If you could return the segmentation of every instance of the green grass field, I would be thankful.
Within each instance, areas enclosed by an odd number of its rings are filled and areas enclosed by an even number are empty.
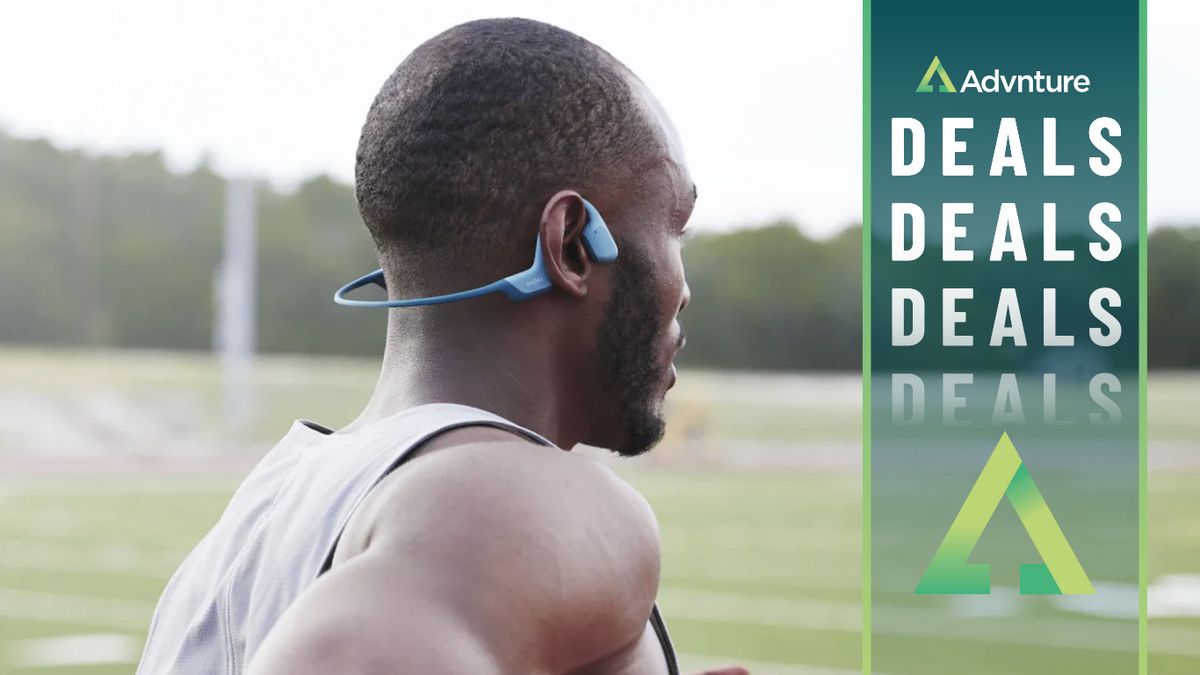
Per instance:
[[[744,662],[758,675],[847,675],[860,669],[861,493],[853,460],[819,456],[857,451],[859,424],[854,378],[765,377],[683,373],[672,406],[676,427],[663,449],[665,459],[629,465],[621,470],[651,501],[662,523],[664,562],[660,602],[686,666]],[[99,474],[69,468],[57,475],[22,470],[0,477],[0,673],[53,674],[131,673],[155,600],[176,564],[214,521],[237,482],[236,472],[181,473],[162,463]],[[0,399],[17,393],[70,407],[79,389],[118,395],[136,410],[156,411],[165,399],[177,413],[172,429],[195,436],[215,419],[216,381],[211,361],[201,356],[61,353],[0,350]],[[308,417],[334,425],[348,420],[371,386],[373,363],[270,359],[257,371],[256,386],[262,404],[244,438],[246,448],[280,435],[291,418]],[[1200,575],[1200,470],[1175,468],[1150,475],[1150,578],[1152,583],[1174,574]],[[1199,439],[1200,376],[1174,375],[1151,387],[1152,437],[1179,446]],[[1153,675],[1200,674],[1200,618],[1152,620],[1150,632]],[[719,449],[755,443],[774,448],[756,469],[721,461]],[[8,467],[19,466],[21,439],[0,423],[0,457]],[[929,675],[940,672],[916,653],[911,667],[892,675]],[[996,664],[981,664],[975,675],[1011,672]],[[970,640],[947,640],[946,649],[971,649]],[[773,467],[770,459],[790,453],[800,456]],[[797,437],[809,441],[791,447],[782,442]],[[223,453],[236,455],[239,446],[224,446]],[[229,444],[227,435],[207,439]],[[33,468],[42,457],[27,458]]]

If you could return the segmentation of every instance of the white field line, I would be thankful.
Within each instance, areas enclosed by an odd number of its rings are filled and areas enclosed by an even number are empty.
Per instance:
[[[939,637],[981,641],[1108,651],[1136,649],[1136,634],[1127,622],[1047,617],[1033,619],[971,620],[950,616],[947,611],[875,606],[873,632],[918,637]],[[741,594],[664,587],[658,595],[665,616],[702,621],[725,622],[768,627],[860,633],[862,609],[860,603],[748,596]],[[1150,631],[1151,650],[1156,653],[1200,657],[1200,630],[1170,626],[1153,626]]]
[[[790,528],[782,526],[742,526],[737,524],[700,526],[693,525],[675,526],[669,522],[661,524],[664,540],[670,545],[683,548],[697,546],[708,550],[748,551],[797,556],[811,556],[815,551],[826,555],[840,553],[856,556],[861,555],[861,536],[832,531],[828,527],[808,525]]]
[[[0,550],[0,568],[11,569],[49,570],[72,573],[96,573],[161,579],[165,582],[186,556],[186,551],[148,550],[128,545],[64,545],[60,543],[35,540],[19,540],[5,539]]]
[[[751,597],[760,597],[767,590],[785,590],[791,593],[820,592],[860,592],[862,587],[860,580],[841,577],[828,577],[821,579],[821,570],[790,568],[794,571],[790,577],[782,577],[767,570],[760,573],[759,568],[747,569],[745,565],[739,566],[730,565],[721,567],[706,566],[702,570],[676,573],[669,572],[663,575],[669,585],[684,587],[702,587],[713,584],[757,584],[764,592],[745,594]]]
[[[685,653],[681,653],[677,654],[684,667],[685,671],[700,669],[712,669],[725,666],[738,665],[746,668],[754,675],[861,675],[861,669],[849,669],[765,661],[750,661],[742,659],[718,657]],[[874,675],[887,675],[879,671],[873,671]]]
[[[658,600],[667,619],[675,617],[701,621],[726,622],[771,627],[848,632],[859,632],[861,628],[862,607],[859,603],[781,598],[712,591],[665,587],[659,589]]]
[[[51,480],[41,481],[34,479],[19,481],[0,478],[0,499],[26,497],[56,496],[75,497],[90,495],[117,496],[129,494],[175,496],[218,495],[231,496],[237,485],[236,479],[209,479],[181,480],[174,476],[164,478],[161,482],[155,481],[152,475],[145,480],[134,480],[119,478],[97,482],[93,481]]]
[[[12,619],[34,620],[136,631],[141,632],[148,630],[154,606],[148,602],[65,594],[0,588],[0,617]]]
[[[22,514],[22,519],[0,523],[0,539],[60,541],[87,544],[107,544],[115,537],[104,535],[116,528],[130,527],[129,521],[115,518],[99,522],[91,521],[72,510],[40,510]],[[163,523],[153,529],[141,528],[138,534],[146,540],[141,545],[150,548],[178,548],[184,545],[190,549],[200,537],[196,534],[181,533],[179,529],[170,527],[170,523]]]
[[[140,655],[141,641],[136,637],[125,634],[83,634],[14,641],[6,645],[8,665],[23,668],[81,666],[91,665],[136,663]]]
[[[1200,617],[1200,575],[1175,574],[1162,577],[1156,580],[1148,589],[1148,608],[1150,617]]]

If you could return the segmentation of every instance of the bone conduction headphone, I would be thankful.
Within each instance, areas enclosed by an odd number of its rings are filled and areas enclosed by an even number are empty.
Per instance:
[[[337,304],[358,307],[406,307],[447,303],[499,292],[514,301],[524,300],[548,291],[553,286],[545,269],[539,233],[535,246],[534,261],[528,269],[477,288],[446,294],[421,298],[372,301],[347,298],[348,293],[371,284],[387,289],[382,268],[344,285],[335,293],[334,300]],[[593,205],[584,198],[583,204],[588,220],[584,228],[582,240],[589,257],[597,263],[610,263],[617,258],[618,249],[605,222]]]

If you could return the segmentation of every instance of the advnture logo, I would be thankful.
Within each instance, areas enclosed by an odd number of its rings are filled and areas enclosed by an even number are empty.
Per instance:
[[[1091,84],[1089,76],[1081,74],[1061,75],[1047,75],[1038,70],[1031,74],[1004,74],[998,69],[993,69],[991,73],[981,76],[973,69],[968,71],[961,84],[956,88],[939,58],[936,54],[916,89],[916,93],[963,93],[970,92],[992,94],[1001,93],[1085,93],[1089,91]],[[935,74],[940,80],[940,84],[933,85]]]
[[[935,91],[931,83],[931,80],[935,74],[940,78],[941,82],[936,89],[937,93],[954,93],[957,91],[949,77],[939,58],[935,55],[919,85],[916,90],[919,93],[931,93]]]
[[[991,519],[1002,498],[1008,498],[1045,564],[1024,564],[1019,567],[1020,594],[1059,595],[1093,594],[1095,590],[1043,497],[1023,463],[1008,435],[1004,432],[915,590],[915,594],[989,594],[991,590],[990,564],[968,564],[968,559]]]

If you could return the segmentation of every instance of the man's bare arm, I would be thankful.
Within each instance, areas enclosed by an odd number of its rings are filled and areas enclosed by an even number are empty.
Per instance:
[[[479,444],[444,449],[418,459],[386,479],[363,515],[370,532],[364,550],[325,574],[285,613],[251,663],[251,673],[510,673],[565,674],[630,647],[642,636],[658,586],[659,559],[657,526],[645,500],[601,464],[545,447],[516,442]]]

